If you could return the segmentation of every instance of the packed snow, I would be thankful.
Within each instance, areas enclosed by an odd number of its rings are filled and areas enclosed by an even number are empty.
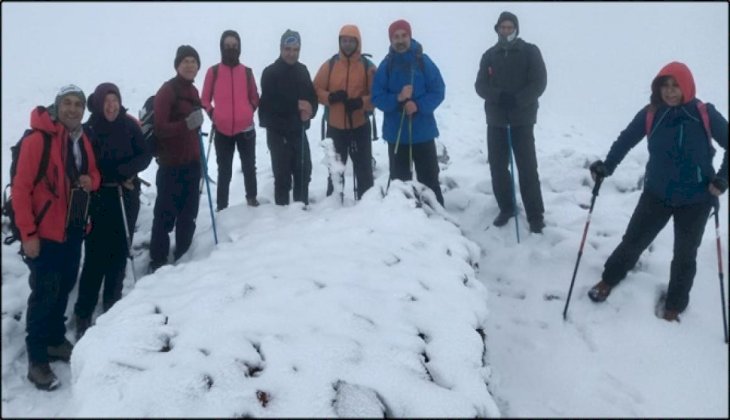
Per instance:
[[[654,316],[655,301],[667,285],[674,237],[670,223],[623,282],[602,305],[591,302],[585,293],[600,277],[603,264],[619,241],[639,197],[647,150],[641,142],[600,187],[566,320],[562,316],[594,186],[586,167],[595,159],[604,158],[612,141],[648,99],[651,79],[668,61],[683,61],[693,70],[698,96],[728,117],[728,5],[724,3],[472,3],[268,3],[218,4],[4,3],[2,7],[2,180],[6,185],[10,162],[9,149],[27,127],[32,107],[51,103],[59,86],[73,82],[89,93],[100,83],[110,81],[121,87],[122,102],[133,115],[173,72],[176,46],[190,43],[200,54],[203,66],[194,83],[201,88],[205,69],[219,61],[219,35],[228,28],[240,32],[243,61],[257,76],[278,56],[279,37],[288,27],[302,33],[301,60],[312,74],[337,50],[337,32],[346,23],[359,25],[364,48],[378,64],[388,49],[387,26],[400,17],[411,22],[414,37],[439,67],[446,83],[446,99],[436,112],[444,208],[420,184],[395,181],[388,187],[387,147],[381,140],[373,144],[376,184],[358,203],[353,200],[351,164],[346,167],[345,201],[325,196],[328,142],[320,142],[321,109],[308,132],[314,162],[309,205],[274,206],[273,179],[264,130],[257,128],[257,167],[260,208],[246,207],[239,159],[235,159],[229,208],[215,215],[220,244],[214,243],[207,197],[202,197],[193,247],[178,263],[146,276],[155,187],[145,187],[133,248],[136,284],[129,266],[122,300],[98,319],[75,348],[71,363],[51,363],[63,384],[54,392],[39,391],[26,379],[25,312],[29,292],[27,268],[17,254],[19,244],[2,247],[2,417],[385,417],[726,417],[728,412],[728,346],[724,341],[714,222],[710,219],[697,257],[698,267],[690,304],[680,323],[669,323]],[[513,221],[501,229],[490,225],[498,210],[492,191],[486,152],[486,127],[482,104],[473,87],[481,54],[497,40],[492,26],[503,10],[513,11],[520,19],[520,36],[540,47],[548,70],[548,88],[541,99],[535,135],[547,224],[543,235],[530,234],[522,213],[518,245]],[[727,306],[727,193],[721,199],[720,231]],[[68,336],[73,342],[75,289],[68,302]],[[153,182],[156,169],[154,161],[140,177]],[[216,179],[215,151],[208,172]]]

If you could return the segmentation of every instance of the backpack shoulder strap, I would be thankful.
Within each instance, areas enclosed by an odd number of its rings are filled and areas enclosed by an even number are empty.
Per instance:
[[[218,76],[219,64],[215,64],[212,68],[213,73],[213,77],[209,100],[212,102],[213,97],[216,84]]]
[[[43,149],[39,166],[38,171],[34,180],[33,185],[37,185],[46,175],[47,170],[49,165],[51,146],[51,135],[46,132],[41,132],[43,136]]]
[[[648,138],[651,133],[651,131],[655,115],[656,110],[652,106],[648,106],[647,109],[645,121],[645,131],[647,138]]]
[[[251,89],[253,85],[253,74],[252,69],[244,65],[245,72],[246,76],[247,88],[247,98],[253,109],[253,103],[251,99]]]
[[[329,91],[329,89],[331,73],[333,69],[335,63],[339,58],[339,53],[336,53],[338,54],[334,54],[329,60],[328,63],[329,65],[327,77],[327,81],[326,90]]]
[[[712,135],[710,121],[708,112],[706,104],[698,99],[697,103],[697,107],[704,127],[707,135],[708,140],[710,143],[711,148],[712,146]]]

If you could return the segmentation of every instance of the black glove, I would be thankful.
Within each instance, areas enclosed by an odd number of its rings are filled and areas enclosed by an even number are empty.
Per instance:
[[[330,105],[341,102],[344,102],[347,98],[347,93],[343,90],[339,90],[337,91],[329,93],[328,100],[330,104]]]
[[[509,109],[514,108],[516,104],[516,100],[515,95],[510,93],[504,91],[500,93],[499,98],[499,105],[505,109]]]
[[[716,176],[710,183],[722,193],[724,193],[728,188],[728,182],[726,179]]]
[[[594,162],[589,167],[592,175],[596,178],[604,178],[608,176],[608,171],[603,161],[602,160],[598,160]]]
[[[345,101],[345,108],[347,112],[352,112],[359,109],[363,107],[363,101],[361,97],[358,97],[354,98],[350,98]]]

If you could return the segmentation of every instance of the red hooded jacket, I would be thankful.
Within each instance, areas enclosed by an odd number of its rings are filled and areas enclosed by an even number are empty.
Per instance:
[[[34,237],[60,242],[65,242],[67,208],[71,189],[71,185],[66,173],[66,162],[68,149],[68,132],[60,122],[54,122],[44,107],[37,107],[31,113],[31,128],[37,130],[24,139],[18,158],[17,172],[11,187],[16,224],[21,234],[22,242]],[[91,142],[84,132],[81,139],[87,159],[88,175],[91,179],[93,191],[99,188],[101,179]],[[42,180],[34,186],[33,183],[38,172],[44,145],[43,132],[51,135],[51,147],[48,167]],[[35,220],[48,201],[50,206],[36,227]]]

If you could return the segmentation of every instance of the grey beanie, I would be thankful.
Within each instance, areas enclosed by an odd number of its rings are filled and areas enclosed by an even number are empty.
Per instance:
[[[82,89],[77,86],[73,84],[69,84],[64,86],[60,88],[56,96],[54,103],[57,109],[64,96],[73,95],[78,97],[82,102],[85,107],[86,103],[86,97]]]
[[[299,33],[288,28],[281,37],[280,46],[282,47],[288,45],[292,45],[294,44],[301,45],[301,38]]]

